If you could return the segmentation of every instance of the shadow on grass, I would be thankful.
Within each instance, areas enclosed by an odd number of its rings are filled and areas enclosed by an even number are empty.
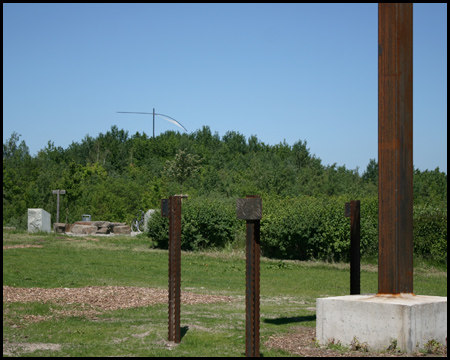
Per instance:
[[[188,326],[184,326],[180,328],[180,341],[183,338],[189,329],[189,327]]]
[[[290,317],[286,317],[271,319],[264,319],[263,322],[266,323],[276,325],[283,325],[292,323],[314,321],[316,320],[316,315],[310,315],[308,316]]]

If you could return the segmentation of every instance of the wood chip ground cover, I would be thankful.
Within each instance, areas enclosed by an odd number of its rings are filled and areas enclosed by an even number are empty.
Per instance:
[[[3,302],[52,302],[59,303],[88,305],[94,308],[102,310],[111,310],[124,309],[164,303],[168,302],[168,290],[140,287],[108,286],[91,286],[80,288],[54,288],[50,289],[40,288],[19,288],[3,286]],[[232,297],[224,296],[195,294],[187,291],[181,291],[181,303],[190,305],[202,303],[229,302],[236,299]]]
[[[47,302],[63,304],[80,304],[83,310],[71,310],[63,311],[53,310],[56,316],[83,316],[92,317],[104,311],[131,308],[166,303],[168,299],[168,290],[139,287],[109,286],[91,286],[80,288],[55,288],[51,289],[39,288],[19,288],[3,286],[3,302]],[[274,348],[283,350],[295,355],[310,357],[361,357],[373,357],[377,356],[390,357],[425,356],[446,356],[447,352],[446,347],[438,354],[427,354],[419,353],[407,354],[395,352],[387,352],[381,353],[330,349],[325,347],[319,347],[315,345],[315,329],[306,327],[293,327],[289,333],[277,336],[272,336],[263,344],[268,348]],[[26,352],[32,352],[38,350],[50,350],[57,351],[62,347],[57,344],[45,344],[15,343],[3,342],[3,354],[9,356]],[[194,304],[224,302],[238,301],[238,297],[196,294],[182,290],[181,298],[182,304]],[[27,322],[44,321],[54,316],[27,315],[22,319]]]

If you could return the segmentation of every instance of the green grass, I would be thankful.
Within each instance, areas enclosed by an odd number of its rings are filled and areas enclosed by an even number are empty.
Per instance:
[[[28,351],[12,350],[11,355],[30,356],[244,356],[245,344],[245,254],[241,249],[198,253],[182,252],[182,290],[202,294],[234,296],[235,302],[191,305],[181,304],[182,342],[176,345],[167,342],[167,304],[103,312],[94,318],[79,316],[53,316],[56,310],[71,310],[77,304],[3,303],[3,336],[9,344],[61,344],[61,349]],[[38,245],[43,247],[13,248],[3,250],[3,286],[38,288],[101,286],[135,286],[168,289],[168,251],[150,249],[146,237],[72,237],[50,234],[31,234],[6,230],[3,234],[3,245]],[[284,261],[261,258],[261,354],[265,356],[291,356],[285,351],[268,349],[263,345],[270,336],[285,334],[293,327],[300,326],[315,327],[315,299],[319,297],[349,295],[349,265],[337,263]],[[419,259],[415,262],[414,293],[422,295],[447,296],[447,279],[446,266],[438,266]],[[378,284],[375,259],[362,259],[361,293],[376,293]],[[41,316],[45,320],[37,322],[26,321],[30,315]]]

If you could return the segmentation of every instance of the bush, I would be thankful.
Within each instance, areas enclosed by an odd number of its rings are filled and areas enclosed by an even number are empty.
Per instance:
[[[239,231],[243,231],[243,225],[236,217],[236,204],[235,199],[215,200],[204,198],[196,198],[192,199],[183,200],[182,209],[182,227],[181,246],[183,250],[200,250],[210,248],[224,248],[227,243],[234,241],[236,235]],[[168,219],[157,216],[153,216],[148,224],[149,230],[148,235],[156,246],[162,248],[168,248]]]
[[[281,259],[291,259],[306,260],[317,259],[329,261],[348,261],[350,250],[350,219],[344,216],[345,203],[351,200],[344,197],[313,197],[305,196],[290,199],[277,197],[263,196],[263,214],[261,222],[261,251],[264,256]],[[238,237],[245,236],[245,221],[236,219],[236,199],[193,198],[183,201],[182,220],[182,250],[199,250],[211,248],[223,248]],[[414,206],[414,254],[447,262],[447,210],[422,206]],[[361,255],[377,256],[378,252],[378,199],[375,197],[361,198]],[[153,215],[150,220],[148,234],[154,246],[168,249],[168,219]]]
[[[344,213],[345,203],[351,201],[343,197],[323,197],[319,198],[305,196],[294,199],[275,199],[263,202],[263,218],[261,222],[261,247],[265,256],[301,260],[318,259],[332,261],[348,260],[350,249],[350,219],[346,218]],[[376,200],[370,198],[361,200],[361,253],[372,253],[377,250],[377,211]]]
[[[414,247],[414,254],[427,258],[431,258],[439,262],[447,262],[447,208],[439,208],[425,205],[415,206],[413,221]]]
[[[212,200],[205,198],[199,198],[188,200],[183,204],[182,221],[182,237],[185,250],[197,250],[209,248],[222,248],[229,242],[233,241],[240,224],[236,217],[236,203],[235,199],[217,200]]]

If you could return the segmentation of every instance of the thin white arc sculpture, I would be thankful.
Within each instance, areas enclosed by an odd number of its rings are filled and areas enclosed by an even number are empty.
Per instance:
[[[124,113],[143,114],[148,114],[153,115],[153,138],[155,135],[155,116],[159,116],[168,121],[183,129],[183,130],[187,132],[187,129],[179,122],[173,118],[169,116],[163,114],[155,113],[154,108],[152,113],[142,112],[126,112],[120,111],[116,113]]]

